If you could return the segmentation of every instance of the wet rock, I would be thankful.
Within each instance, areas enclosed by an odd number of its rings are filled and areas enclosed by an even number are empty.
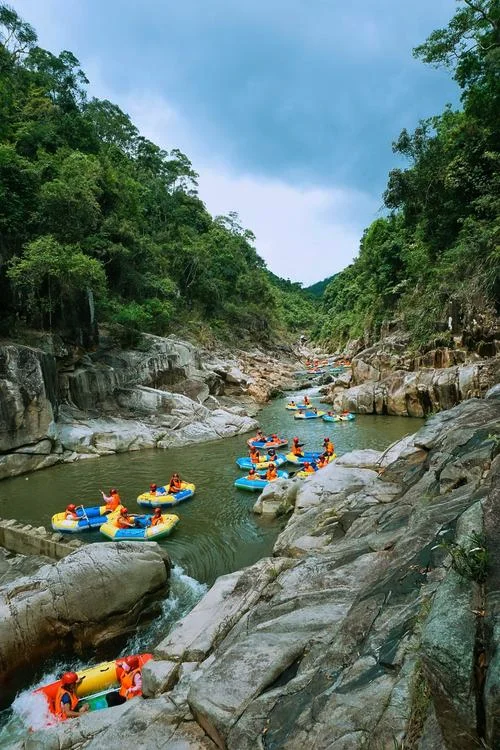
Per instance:
[[[71,646],[78,650],[88,647],[95,647],[135,629],[138,619],[153,599],[165,593],[167,570],[160,548],[156,544],[124,543],[87,545],[53,565],[47,565],[28,578],[20,579],[0,589],[0,668],[3,684],[15,670],[35,662],[43,656],[55,652],[63,646]],[[105,592],[102,596],[95,592]]]

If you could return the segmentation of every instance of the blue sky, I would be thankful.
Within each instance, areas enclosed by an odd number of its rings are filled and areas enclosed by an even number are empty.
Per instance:
[[[457,4],[453,0],[291,0],[94,0],[10,0],[14,8],[38,30],[40,44],[54,52],[69,48],[79,59],[90,81],[89,94],[112,100],[129,113],[144,135],[166,148],[179,147],[189,156],[200,175],[200,194],[212,214],[238,211],[244,224],[257,234],[257,248],[274,272],[309,284],[344,268],[357,253],[361,231],[380,214],[388,170],[396,164],[390,145],[404,126],[412,130],[420,118],[439,113],[447,101],[456,101],[457,91],[445,71],[437,71],[412,58],[411,50],[434,29],[447,24]]]

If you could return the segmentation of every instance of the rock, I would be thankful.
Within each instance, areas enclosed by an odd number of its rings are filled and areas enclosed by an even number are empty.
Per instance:
[[[355,468],[366,468],[376,470],[380,468],[383,455],[382,452],[371,449],[364,449],[362,450],[355,450],[336,458],[334,462],[336,466],[339,466]]]
[[[33,664],[42,657],[69,645],[79,652],[87,647],[96,647],[134,630],[138,619],[152,600],[165,592],[167,569],[160,548],[155,544],[125,542],[112,544],[100,543],[85,546],[58,562],[41,568],[35,575],[22,579],[0,589],[0,671],[4,685],[15,670]]]
[[[60,462],[62,456],[53,454],[50,455],[36,454],[31,455],[17,452],[0,456],[0,479],[9,478],[52,466]]]
[[[299,487],[300,479],[295,480],[278,480],[267,485],[259,496],[253,507],[253,512],[259,515],[274,517],[285,515],[293,510],[295,504],[296,494]]]
[[[56,390],[56,375],[54,358],[37,349],[18,345],[0,345],[0,451],[4,452],[43,440],[46,436],[57,411]]]
[[[177,662],[160,660],[151,660],[142,668],[143,695],[148,698],[157,696],[171,689],[177,680],[179,665]]]

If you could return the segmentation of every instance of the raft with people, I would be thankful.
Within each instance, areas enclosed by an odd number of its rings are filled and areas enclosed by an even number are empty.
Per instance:
[[[250,447],[254,447],[260,450],[267,450],[271,448],[278,449],[284,447],[288,445],[288,440],[281,438],[277,436],[272,436],[264,440],[257,440],[256,438],[252,438],[247,441],[247,445]]]
[[[100,532],[109,539],[116,541],[156,541],[169,535],[180,520],[178,516],[174,514],[162,514],[159,506],[153,515],[147,514],[129,514],[127,508],[122,508],[118,514],[100,527]]]
[[[250,491],[260,491],[271,482],[281,478],[289,479],[289,474],[285,471],[277,471],[274,479],[266,478],[267,472],[255,471],[254,475],[249,475],[239,478],[234,482],[234,486],[239,489]]]
[[[291,452],[286,455],[286,460],[290,463],[297,465],[303,465],[307,463],[317,462],[324,453],[323,451],[312,452],[310,451],[306,451],[301,455],[297,455]],[[328,457],[328,463],[329,463],[336,458],[336,454],[334,453]]]
[[[351,421],[355,419],[355,415],[349,412],[345,412],[341,414],[336,414],[332,412],[326,412],[322,416],[323,421],[328,422],[332,422]]]
[[[167,507],[174,506],[193,497],[196,488],[195,484],[184,481],[180,481],[180,489],[173,489],[170,484],[163,486],[159,486],[151,483],[149,491],[140,494],[137,498],[137,503],[141,506],[150,508],[161,507]]]
[[[284,454],[277,454],[273,456],[264,455],[260,456],[258,461],[253,461],[251,457],[240,457],[236,459],[236,463],[239,468],[245,470],[253,468],[264,469],[268,468],[271,463],[274,463],[276,467],[283,466],[286,462],[286,458]]]
[[[49,726],[55,722],[65,720],[70,717],[61,710],[61,704],[66,693],[69,697],[69,704],[72,713],[83,713],[86,705],[85,710],[93,711],[109,707],[124,702],[128,699],[142,694],[142,690],[127,691],[126,682],[126,675],[142,669],[143,665],[153,658],[151,653],[123,657],[75,672],[71,671],[62,674],[60,679],[38,688],[33,691],[33,695],[45,698]]]
[[[322,417],[326,412],[314,409],[312,410],[304,411],[300,411],[294,414],[294,419],[311,419],[318,418]]]
[[[57,513],[52,516],[51,523],[53,530],[65,533],[76,533],[94,529],[98,529],[112,517],[119,513],[122,506],[118,505],[114,511],[110,512],[106,505],[96,506],[88,506],[69,504],[64,512]]]

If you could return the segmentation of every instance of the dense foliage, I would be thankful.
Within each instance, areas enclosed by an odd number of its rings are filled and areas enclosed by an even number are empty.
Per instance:
[[[328,285],[332,282],[336,275],[332,275],[314,284],[304,288],[304,290],[308,295],[313,297],[318,298],[322,297]]]
[[[500,0],[458,0],[459,8],[447,28],[433,32],[427,41],[413,52],[429,64],[448,66],[461,89],[462,110],[454,111],[448,106],[442,114],[420,123],[413,134],[403,131],[393,146],[395,152],[409,160],[408,168],[391,170],[384,198],[389,214],[375,221],[363,234],[359,255],[349,267],[335,277],[325,291],[324,310],[326,321],[317,332],[319,337],[337,343],[359,337],[374,340],[384,320],[398,320],[411,332],[416,345],[424,345],[449,326],[466,327],[474,320],[484,321],[499,314],[500,221]]]
[[[178,150],[165,151],[142,136],[126,114],[111,102],[86,98],[87,80],[76,59],[68,50],[55,55],[37,46],[36,32],[9,7],[0,4],[0,294],[2,301],[2,334],[11,333],[16,326],[26,325],[57,330],[73,335],[91,322],[91,312],[95,308],[98,319],[123,325],[127,330],[139,329],[163,334],[182,326],[197,332],[264,338],[312,323],[314,316],[313,303],[301,293],[300,286],[271,276],[255,249],[253,234],[241,227],[236,214],[213,219],[197,195],[197,175],[187,157]]]

